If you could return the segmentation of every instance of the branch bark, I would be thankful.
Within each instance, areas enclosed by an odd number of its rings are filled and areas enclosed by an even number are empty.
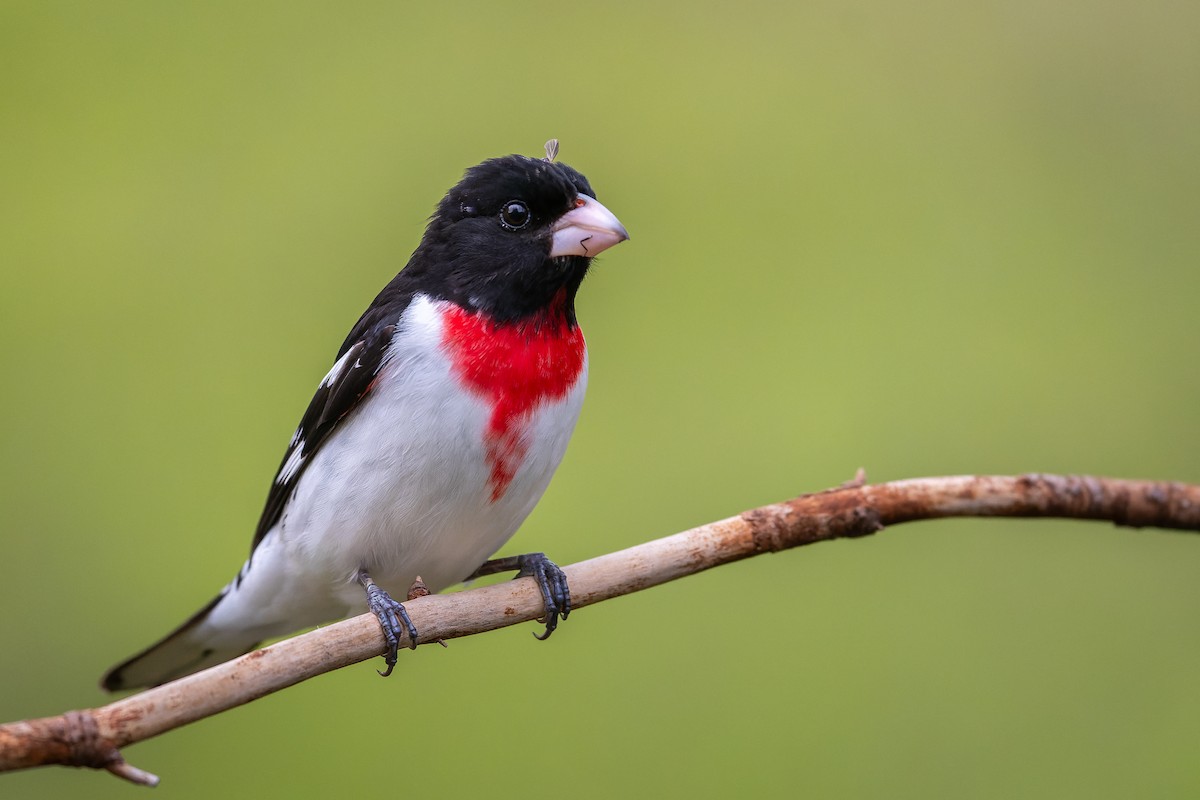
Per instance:
[[[755,555],[834,539],[867,536],[897,523],[945,517],[1052,517],[1105,520],[1124,526],[1200,531],[1200,485],[1056,475],[940,477],[866,485],[861,471],[855,480],[837,488],[754,509],[730,518],[566,567],[575,609]],[[366,614],[277,643],[204,671],[97,708],[0,725],[0,772],[50,764],[102,768],[138,784],[156,785],[158,778],[123,761],[120,748],[237,706],[315,676],[383,654],[385,644],[374,616]],[[535,619],[542,613],[541,598],[532,580],[525,579],[452,594],[420,597],[405,604],[424,644],[484,632]]]

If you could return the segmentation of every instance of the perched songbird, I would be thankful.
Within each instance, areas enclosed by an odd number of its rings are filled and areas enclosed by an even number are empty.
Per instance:
[[[554,159],[558,144],[551,140],[544,160],[516,155],[488,160],[470,169],[439,204],[407,266],[381,291],[350,332],[297,428],[269,492],[247,562],[220,594],[166,638],[106,673],[101,686],[113,690],[160,684],[248,652],[264,640],[369,609],[378,616],[389,646],[387,672],[391,671],[401,639],[415,646],[416,633],[400,602],[419,575],[433,592],[475,576],[513,569],[538,580],[545,602],[546,637],[571,610],[564,573],[541,553],[487,561],[515,532],[540,499],[566,450],[583,401],[587,374],[587,349],[575,315],[574,298],[594,256],[629,237],[621,224],[599,201],[584,175]]]

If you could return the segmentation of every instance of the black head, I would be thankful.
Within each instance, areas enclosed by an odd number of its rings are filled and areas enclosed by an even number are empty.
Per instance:
[[[437,295],[473,310],[485,311],[501,322],[518,320],[544,311],[552,304],[560,304],[573,323],[573,299],[594,255],[628,237],[623,227],[597,200],[588,180],[571,166],[542,159],[514,155],[488,160],[470,169],[440,203],[414,256],[402,274]]]

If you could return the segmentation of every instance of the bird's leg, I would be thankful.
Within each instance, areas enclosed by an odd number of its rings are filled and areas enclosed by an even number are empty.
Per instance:
[[[543,598],[545,613],[541,620],[545,625],[545,632],[541,635],[533,634],[540,640],[546,640],[556,629],[559,619],[566,620],[571,609],[570,592],[565,574],[562,569],[547,558],[544,553],[532,553],[490,560],[481,565],[467,580],[473,579],[502,572],[517,571],[515,578],[532,577],[537,583]]]
[[[364,567],[360,568],[355,577],[366,591],[369,610],[375,615],[381,626],[388,648],[385,658],[386,670],[378,673],[384,677],[390,676],[397,661],[398,650],[402,632],[407,632],[412,650],[416,648],[418,634],[403,605],[391,598],[387,592],[376,585]]]

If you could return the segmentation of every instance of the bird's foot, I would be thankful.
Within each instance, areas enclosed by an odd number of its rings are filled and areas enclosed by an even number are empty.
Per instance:
[[[570,592],[564,571],[541,552],[488,560],[470,576],[468,580],[501,572],[517,570],[516,578],[531,577],[536,581],[543,598],[545,613],[539,620],[546,626],[542,635],[534,634],[539,640],[546,640],[556,629],[559,619],[566,620],[571,610]]]
[[[385,657],[386,670],[378,673],[385,678],[391,674],[397,661],[402,632],[408,634],[410,649],[416,649],[418,633],[403,605],[394,599],[384,590],[377,586],[365,571],[361,570],[356,577],[366,590],[368,607],[379,622],[388,648]]]

